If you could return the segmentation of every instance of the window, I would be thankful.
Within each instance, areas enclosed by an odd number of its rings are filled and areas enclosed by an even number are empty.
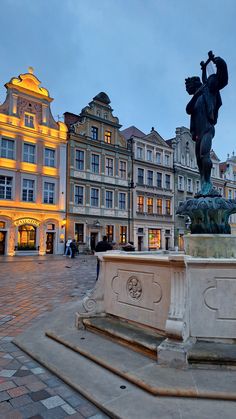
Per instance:
[[[106,119],[108,118],[108,114],[106,113],[105,112],[103,116],[105,120]]]
[[[170,155],[166,154],[165,155],[165,165],[169,166],[170,164]]]
[[[214,165],[212,168],[212,174],[211,172],[212,177],[215,177],[216,175],[216,169]]]
[[[139,147],[137,147],[137,157],[138,159],[142,159],[143,157],[143,148]]]
[[[75,240],[79,243],[83,243],[84,241],[84,224],[75,223]]]
[[[93,140],[98,140],[98,128],[93,126],[91,128],[91,136]]]
[[[4,176],[0,176],[0,199],[12,199],[12,187],[13,179],[12,177]]]
[[[143,213],[144,211],[144,197],[142,196],[138,196],[137,199],[137,212]]]
[[[111,132],[109,131],[105,131],[104,141],[109,144],[111,144]]]
[[[148,214],[153,214],[153,198],[148,198],[147,201],[147,210]]]
[[[162,188],[162,173],[158,172],[157,173],[157,186],[158,188]]]
[[[196,192],[197,194],[200,190],[200,182],[198,179],[196,182]]]
[[[126,194],[124,193],[119,193],[119,209],[121,210],[125,210],[126,208]]]
[[[1,157],[3,158],[14,159],[14,140],[10,140],[2,138],[1,141]]]
[[[91,169],[93,173],[99,173],[99,155],[95,154],[92,154],[91,157]]]
[[[166,189],[170,189],[170,175],[167,175],[166,173],[165,178],[165,187]]]
[[[84,153],[85,155],[84,151],[80,150],[76,150],[75,159],[75,168],[78,170],[84,170],[84,164],[85,158]]]
[[[106,191],[106,208],[112,208],[113,206],[113,192],[111,191]]]
[[[47,224],[47,230],[55,230],[55,224]]]
[[[193,191],[192,184],[192,179],[188,178],[187,181],[187,192],[191,192],[190,193]]]
[[[127,226],[120,226],[120,243],[127,243]]]
[[[230,188],[228,191],[228,199],[232,199],[232,191]]]
[[[171,215],[171,200],[167,199],[166,202],[166,206],[165,211],[166,215]]]
[[[26,127],[34,128],[34,115],[33,115],[26,113],[25,114],[24,119],[24,123]]]
[[[222,188],[220,186],[218,189],[221,196],[222,196]],[[236,197],[236,190],[235,192],[235,199]],[[198,190],[197,191],[198,193]]]
[[[153,155],[152,150],[147,150],[147,159],[148,161],[152,161],[153,159]]]
[[[156,162],[157,164],[161,164],[161,153],[160,152],[156,152]]]
[[[184,180],[183,176],[178,176],[178,190],[183,191],[184,189]]]
[[[54,183],[46,182],[44,184],[44,201],[42,202],[50,204],[54,204],[55,198],[55,185]]]
[[[144,169],[138,168],[138,184],[142,184],[143,186],[144,182]]]
[[[75,184],[74,200],[75,204],[82,205],[83,205],[84,199],[84,188],[82,186],[76,185]]]
[[[34,200],[34,180],[27,179],[23,179],[22,197],[22,201],[33,202]]]
[[[35,163],[35,145],[26,143],[24,143],[23,156],[23,160],[24,162]]]
[[[153,186],[153,171],[149,170],[147,172],[147,185],[149,186]]]
[[[91,206],[96,207],[100,206],[99,205],[99,190],[96,188],[91,188],[91,193],[90,198]]]
[[[47,148],[45,148],[45,163],[44,161],[45,166],[54,167],[55,167],[55,150]]]
[[[162,199],[158,198],[160,199],[157,199],[157,213],[158,215],[162,215]]]
[[[112,225],[107,225],[106,228],[106,235],[108,239],[108,242],[111,242],[109,243],[113,242],[114,232],[114,226]]]
[[[156,250],[161,248],[161,230],[159,229],[148,229],[148,246],[149,250]]]
[[[106,158],[106,175],[109,176],[113,176],[113,166],[114,162],[112,158]]]
[[[119,175],[121,179],[126,179],[127,175],[126,166],[126,162],[124,161],[120,161],[119,164]]]

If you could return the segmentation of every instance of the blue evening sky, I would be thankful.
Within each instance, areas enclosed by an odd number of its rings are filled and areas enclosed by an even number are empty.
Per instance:
[[[52,105],[53,114],[62,116],[66,110],[77,114],[99,91],[104,91],[109,95],[114,112],[124,129],[133,124],[146,133],[150,131],[152,126],[166,139],[173,137],[177,126],[189,126],[189,119],[184,111],[189,97],[185,90],[184,78],[189,76],[200,75],[200,61],[206,59],[209,50],[225,59],[228,65],[229,75],[229,85],[221,92],[223,104],[220,112],[213,146],[219,157],[223,160],[236,149],[235,123],[236,117],[236,0],[230,0],[0,0],[0,11],[1,42],[0,49],[1,62],[0,73],[0,101],[4,101],[5,93],[4,83],[8,82],[11,78],[27,71],[28,66],[33,66],[37,76],[55,99]]]

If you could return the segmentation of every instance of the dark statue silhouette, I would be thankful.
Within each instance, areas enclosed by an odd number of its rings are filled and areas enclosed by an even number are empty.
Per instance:
[[[212,146],[212,140],[215,134],[215,126],[217,122],[218,115],[218,111],[222,103],[220,95],[220,90],[224,88],[228,82],[228,75],[227,66],[224,60],[219,57],[215,57],[211,51],[208,54],[208,61],[200,63],[202,70],[202,83],[199,77],[193,77],[185,79],[186,89],[192,97],[186,108],[187,113],[191,116],[190,125],[190,130],[192,137],[196,144],[195,151],[201,182],[201,191],[193,198],[181,203],[178,208],[177,214],[183,215],[187,215],[191,220],[190,230],[192,234],[230,234],[231,230],[229,222],[230,215],[236,212],[236,200],[225,199],[213,186],[210,179],[212,164],[210,153]],[[216,73],[207,76],[207,67],[212,62],[216,68]]]
[[[227,85],[228,81],[228,75],[227,66],[224,60],[219,57],[214,57],[211,51],[208,54],[209,58],[205,63],[201,61],[202,75],[202,83],[199,77],[193,77],[185,79],[186,88],[187,92],[193,96],[187,106],[185,111],[191,116],[190,127],[190,131],[192,135],[192,139],[196,142],[196,154],[197,164],[199,169],[201,182],[201,192],[196,196],[219,196],[219,194],[212,184],[210,179],[212,164],[210,156],[210,152],[212,147],[212,140],[215,134],[215,126],[217,122],[218,115],[218,111],[222,103],[219,91]],[[212,74],[207,78],[207,66],[211,61],[216,65],[216,74]]]

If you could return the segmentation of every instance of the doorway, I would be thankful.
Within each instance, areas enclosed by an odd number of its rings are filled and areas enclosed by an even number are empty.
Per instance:
[[[18,228],[18,250],[23,251],[29,251],[36,250],[36,227],[35,227],[31,225],[23,225]]]
[[[95,251],[95,248],[97,244],[98,240],[98,233],[96,232],[91,232],[90,235],[90,246],[92,251]]]
[[[53,254],[54,248],[54,234],[56,233],[48,232],[46,234],[46,254]]]
[[[0,255],[4,255],[5,253],[5,244],[6,232],[4,232],[0,231]]]
[[[142,251],[143,249],[143,236],[138,236],[138,251]]]
[[[169,250],[169,240],[170,238],[169,237],[165,237],[165,250]]]

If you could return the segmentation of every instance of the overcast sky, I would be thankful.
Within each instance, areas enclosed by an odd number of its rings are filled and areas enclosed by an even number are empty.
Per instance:
[[[185,90],[184,77],[200,74],[200,60],[206,60],[209,49],[225,59],[228,65],[229,75],[229,84],[221,93],[223,104],[220,110],[213,147],[222,160],[236,148],[235,120],[236,115],[236,0],[0,0],[0,21],[1,35],[0,54],[1,58],[0,75],[0,102],[4,100],[5,94],[4,84],[14,76],[27,72],[28,66],[34,66],[35,74],[49,91],[54,100],[52,107],[53,114],[62,116],[66,110],[77,114],[100,91],[106,92],[111,100],[111,104],[124,129],[133,124],[147,134],[153,125],[164,139],[173,137],[177,126],[189,126],[189,119],[184,110],[189,99]]]

